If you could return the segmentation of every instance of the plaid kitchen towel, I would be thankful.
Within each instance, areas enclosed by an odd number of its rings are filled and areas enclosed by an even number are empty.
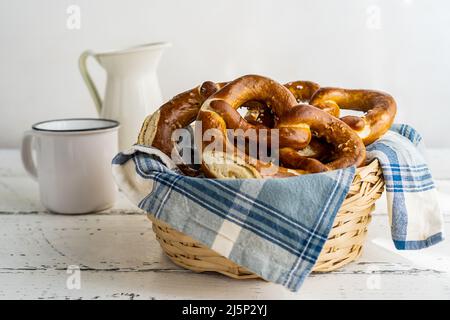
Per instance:
[[[368,160],[376,158],[380,161],[386,186],[386,194],[388,205],[389,220],[391,227],[392,238],[397,249],[404,250],[420,249],[428,247],[443,240],[443,216],[438,203],[436,189],[429,169],[422,153],[424,146],[420,134],[410,126],[402,124],[394,124],[389,132],[380,139],[367,147],[367,154]]]
[[[113,161],[113,171],[117,183],[130,200],[146,211],[169,224],[175,229],[190,236],[238,264],[247,268],[269,281],[281,284],[292,290],[297,290],[314,265],[332,226],[336,214],[346,196],[356,170],[352,168],[330,172],[282,179],[213,179],[189,177],[180,174],[171,159],[156,149],[135,145],[131,150],[117,155]]]
[[[189,177],[181,174],[171,159],[157,149],[136,145],[128,151],[118,154],[113,161],[113,172],[117,183],[130,200],[144,210],[170,225],[175,229],[190,236],[229,259],[268,280],[282,285],[296,292],[312,269],[327,238],[335,217],[351,185],[355,171],[353,167],[330,172],[280,179],[261,180],[257,179],[213,179]],[[409,127],[398,127],[397,133],[391,132],[370,147],[369,157],[377,157],[382,164],[385,176],[390,207],[393,235],[396,246],[405,249],[425,247],[441,240],[442,219],[434,197],[430,191],[432,181],[427,170],[422,158],[408,138],[416,144],[418,135]],[[416,205],[427,198],[428,204]],[[421,200],[413,200],[421,194]]]

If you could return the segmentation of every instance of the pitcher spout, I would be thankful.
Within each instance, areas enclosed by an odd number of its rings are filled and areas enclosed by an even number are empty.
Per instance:
[[[120,74],[122,75],[132,73],[144,73],[155,72],[159,64],[160,59],[165,48],[170,47],[172,43],[166,42],[156,42],[127,48],[120,50],[109,51],[98,53],[95,56],[98,61],[107,72],[113,74]]]

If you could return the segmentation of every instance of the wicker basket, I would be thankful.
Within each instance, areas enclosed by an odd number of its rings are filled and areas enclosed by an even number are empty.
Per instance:
[[[371,213],[374,208],[374,202],[382,195],[384,184],[381,169],[377,160],[373,160],[368,166],[358,168],[348,194],[336,216],[332,229],[313,270],[315,272],[328,272],[339,268],[358,258],[361,254],[362,247],[367,233],[367,227],[371,220]],[[153,229],[163,250],[174,263],[178,265],[196,272],[204,272],[208,271],[217,272],[236,279],[258,278],[258,276],[215,252],[193,239],[173,229],[167,224],[149,214],[149,218],[153,224]]]

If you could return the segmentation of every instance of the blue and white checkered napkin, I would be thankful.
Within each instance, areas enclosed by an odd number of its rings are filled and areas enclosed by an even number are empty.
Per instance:
[[[266,280],[280,284],[296,292],[313,267],[332,227],[335,216],[345,198],[354,176],[355,167],[329,172],[282,179],[217,179],[197,178],[181,175],[172,160],[157,149],[136,145],[132,149],[117,155],[113,161],[113,171],[117,184],[133,203],[179,231],[188,235],[224,256],[259,275]],[[369,156],[379,158],[384,169],[392,216],[393,237],[397,247],[409,249],[428,246],[441,240],[442,221],[431,179],[422,158],[410,141],[391,131],[381,140],[372,146]]]
[[[437,192],[430,172],[422,153],[424,148],[420,134],[410,126],[402,124],[394,124],[389,131],[383,137],[367,147],[367,156],[369,160],[376,158],[380,161],[386,186],[386,193],[392,237],[396,248],[402,250],[409,250],[426,248],[443,240],[443,216],[437,198]]]

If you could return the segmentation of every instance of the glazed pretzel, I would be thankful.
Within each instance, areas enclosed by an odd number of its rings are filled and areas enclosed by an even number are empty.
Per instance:
[[[173,132],[177,129],[186,127],[194,121],[203,102],[212,94],[227,84],[225,83],[216,83],[209,81],[205,81],[202,85],[177,95],[169,101],[161,106],[159,110],[145,119],[138,138],[138,143],[145,145],[152,146],[160,150],[168,156],[176,156],[177,158],[178,167],[187,175],[195,176],[200,173],[192,167],[182,163],[182,160],[177,153],[173,153],[175,143],[172,139]],[[300,136],[292,135],[291,131],[287,129],[283,131],[285,138],[285,146],[300,147],[306,145],[304,135]],[[249,127],[245,127],[243,123],[234,123],[229,119],[230,128],[244,128],[246,131]],[[233,118],[237,121],[242,120],[236,111]],[[258,126],[249,126],[257,130]],[[266,142],[270,145],[270,140]],[[271,135],[268,135],[269,140]]]
[[[295,98],[287,88],[268,78],[255,75],[246,75],[231,82],[211,96],[203,103],[197,119],[202,125],[202,138],[195,141],[202,141],[202,145],[197,147],[202,150],[202,168],[207,176],[215,178],[261,178],[293,176],[306,173],[302,170],[293,170],[276,166],[270,163],[263,162],[249,156],[235,147],[233,143],[229,141],[226,128],[259,129],[259,127],[248,123],[237,113],[237,109],[249,101],[259,101],[270,107],[276,117],[279,117],[293,107],[297,103]],[[292,143],[292,147],[303,148],[310,142],[311,134],[309,128],[301,124],[279,128],[280,144],[287,145]],[[207,149],[211,142],[205,140],[205,136],[208,131],[215,133],[213,140],[216,150]]]
[[[311,98],[318,89],[319,91],[320,85],[316,83],[311,81],[299,80],[300,81],[295,81],[286,83],[284,86],[289,89],[296,99],[298,103],[305,103],[309,104],[309,102]]]
[[[285,86],[289,89],[296,99],[299,104],[303,104],[304,103],[309,104],[311,98],[316,91],[320,89],[320,85],[312,81],[300,80],[286,83]],[[322,161],[326,159],[326,157],[332,152],[331,146],[319,139],[313,134],[311,141],[309,145],[303,149],[297,151],[298,154],[307,157],[313,158]]]
[[[274,127],[275,124],[273,112],[267,106],[260,102],[256,101],[250,101],[244,105],[248,110],[244,117],[246,121],[252,124],[261,124],[267,127]],[[313,95],[320,87],[317,83],[311,81],[299,80],[299,81],[288,82],[284,86],[293,94],[297,101],[297,103],[308,103]]]
[[[257,101],[252,101],[244,105],[248,110],[244,118],[248,123],[256,125],[263,125],[272,128],[275,126],[275,118],[272,110],[262,103]],[[311,98],[320,87],[320,85],[311,81],[299,80],[286,83],[284,86],[294,95],[298,103],[305,103],[309,104]],[[331,149],[329,145],[316,137],[312,136],[310,144],[303,149],[298,150],[297,153],[306,157],[314,158],[320,160],[324,160],[331,153]],[[335,108],[333,105],[329,111],[330,112],[336,112]]]
[[[279,121],[278,127],[300,125],[308,125],[318,138],[323,139],[333,146],[333,159],[325,164],[316,159],[303,156],[303,155],[292,148],[280,148],[280,159],[283,164],[288,167],[305,170],[309,172],[320,172],[353,166],[360,166],[364,164],[365,158],[365,147],[362,141],[354,131],[346,124],[337,118],[315,107],[305,104],[301,104],[292,108],[282,115]]]
[[[320,108],[339,118],[339,108],[361,111],[365,112],[365,115],[361,117],[353,116],[345,116],[340,119],[348,124],[362,138],[365,145],[370,144],[386,133],[391,126],[394,120],[396,112],[396,104],[394,99],[388,94],[383,92],[371,90],[361,90],[334,88],[320,88],[311,99],[310,104]]]
[[[203,102],[212,94],[225,85],[225,83],[215,83],[210,81],[206,81],[201,85],[193,89],[184,92],[175,96],[169,101],[161,106],[158,111],[146,118],[141,129],[138,139],[138,143],[144,145],[152,146],[160,150],[168,156],[173,156],[173,151],[175,147],[175,143],[172,139],[173,132],[177,129],[186,127],[192,123],[196,118]],[[181,159],[177,159],[179,164],[179,168],[187,175],[195,176],[200,173],[191,167],[182,163]]]
[[[256,144],[266,143],[267,146],[271,146],[272,128],[259,124],[254,125],[246,121],[239,113],[236,109],[236,105],[232,106],[226,101],[219,99],[217,99],[210,102],[210,108],[222,118],[226,125],[227,129],[233,129],[233,139],[241,137],[248,141],[252,141]],[[279,147],[304,148],[308,146],[310,142],[311,136],[310,130],[297,126],[285,126],[287,127],[280,128],[276,127],[277,131]],[[261,135],[259,133],[261,129],[266,130],[267,136]],[[249,130],[253,130],[254,136],[248,135]]]
[[[334,152],[331,144],[327,142],[323,139],[318,138],[315,134],[312,134],[311,140],[309,144],[304,148],[296,150],[296,153],[301,156],[316,159],[322,162],[327,162],[332,157]]]
[[[202,164],[204,172],[210,177],[217,178],[265,178],[293,176],[306,173],[320,172],[354,165],[359,166],[365,161],[365,148],[362,141],[350,127],[338,119],[312,106],[304,105],[295,106],[296,100],[286,88],[267,78],[250,75],[235,80],[208,98],[202,106],[197,119],[202,122],[202,135],[208,130],[215,130],[214,142],[219,151],[207,149],[209,141],[202,139]],[[235,148],[227,136],[226,129],[240,127],[254,129],[253,125],[249,124],[236,113],[236,109],[246,102],[253,100],[261,101],[270,106],[275,116],[279,119],[275,128],[280,131],[280,160],[288,167],[278,167],[272,164],[265,163],[249,156]],[[328,163],[324,164],[317,160],[303,156],[296,150],[306,147],[303,143],[299,146],[285,146],[284,137],[282,133],[285,129],[294,132],[300,137],[305,133],[304,143],[308,143],[311,130],[317,133],[317,137],[333,145],[336,158]],[[225,152],[231,148],[232,152]]]
[[[275,125],[275,117],[272,110],[267,106],[263,103],[258,101],[250,101],[241,107],[247,108],[247,111],[244,117],[245,121],[256,126],[258,125],[262,125],[269,128],[273,128]]]

